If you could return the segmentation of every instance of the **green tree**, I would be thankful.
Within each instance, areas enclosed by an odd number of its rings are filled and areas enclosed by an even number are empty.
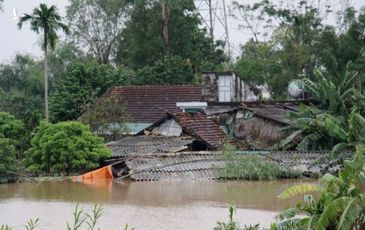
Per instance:
[[[13,175],[8,172],[12,172],[17,171],[17,167],[15,149],[14,145],[13,145],[9,139],[3,137],[2,138],[0,133],[0,135],[0,183],[4,180],[9,181],[7,180],[12,179]]]
[[[188,60],[184,60],[179,56],[170,56],[157,61],[151,65],[147,65],[142,68],[137,70],[135,76],[130,77],[124,81],[126,84],[137,85],[159,85],[172,84],[170,85],[179,84],[192,84],[194,80],[194,73]]]
[[[89,125],[92,131],[98,135],[106,136],[110,136],[112,140],[116,140],[129,131],[126,124],[129,120],[129,117],[127,113],[126,107],[123,101],[117,96],[105,94],[101,96],[93,98],[90,103],[86,104],[83,109],[83,113],[78,120],[85,124]]]
[[[122,34],[122,38],[118,43],[118,51],[115,63],[124,65],[136,69],[145,67],[146,65],[151,66],[155,63],[163,60],[165,56],[180,56],[182,59],[190,61],[193,72],[198,72],[204,70],[215,70],[220,68],[223,63],[227,61],[227,57],[224,53],[222,47],[222,43],[213,42],[204,29],[201,29],[201,22],[196,12],[194,1],[190,0],[176,1],[142,0],[138,0],[133,2],[132,8],[130,14],[130,18],[127,22]]]
[[[51,102],[50,112],[52,121],[57,122],[57,121],[76,120],[82,113],[85,105],[91,102],[93,96],[98,97],[104,93],[122,77],[119,72],[112,67],[107,65],[99,64],[96,62],[91,62],[83,63],[77,62],[69,65],[66,71],[59,81],[56,83],[53,94],[51,96]]]
[[[107,149],[103,142],[103,139],[92,134],[89,127],[77,122],[72,121],[70,122],[62,122],[55,124],[50,124],[43,122],[39,127],[31,142],[31,148],[26,153],[27,166],[29,171],[36,173],[59,174],[64,174],[69,175],[70,173],[83,171],[98,167],[100,161],[109,157],[111,153],[109,149]]]
[[[23,136],[24,129],[22,123],[13,116],[8,113],[0,112],[0,179],[6,179],[6,180],[14,178],[14,175],[10,174],[9,175],[9,171],[17,171],[19,167],[18,168],[18,163],[22,157],[22,152],[24,151],[23,144],[25,138]]]
[[[67,17],[71,30],[70,38],[75,46],[81,49],[86,49],[87,53],[90,54],[97,59],[100,64],[109,64],[110,60],[114,60],[117,42],[120,38],[125,25],[126,20],[128,19],[129,1],[127,0],[106,0],[102,1],[98,0],[71,0],[70,4],[67,8]]]
[[[339,84],[347,69],[348,61],[355,63],[352,68],[364,76],[363,59],[365,18],[363,8],[357,15],[352,7],[337,12],[335,1],[328,4],[318,0],[318,5],[310,4],[310,1],[291,1],[289,5],[286,1],[264,0],[251,5],[234,4],[236,18],[240,19],[244,29],[252,33],[253,38],[241,47],[241,55],[235,65],[236,70],[244,80],[255,84],[264,82],[268,84],[274,98],[287,98],[286,89],[290,80],[306,78],[314,79],[314,69],[321,69],[324,75],[337,84]],[[325,17],[335,10],[340,18],[337,22],[338,26],[328,25]]]
[[[43,33],[43,40],[42,45],[44,52],[44,88],[45,110],[45,117],[48,122],[49,117],[48,110],[48,45],[53,49],[55,46],[57,39],[58,39],[57,32],[60,29],[66,33],[70,32],[68,28],[64,23],[63,25],[61,18],[55,5],[49,7],[45,4],[41,3],[38,8],[34,8],[32,14],[24,14],[20,19],[18,25],[19,29],[23,28],[22,27],[23,23],[29,21],[31,25],[31,30],[39,34],[41,29]]]
[[[48,63],[50,76],[49,79],[50,84],[49,89],[49,94],[51,95],[56,83],[60,80],[62,76],[66,71],[68,66],[73,63],[77,62],[81,62],[92,61],[92,58],[88,58],[82,51],[78,49],[71,43],[65,42],[64,41],[58,43],[57,47],[50,52],[48,58]]]
[[[8,113],[2,112],[0,112],[0,137],[8,139],[10,144],[14,145],[15,149],[17,152],[17,158],[21,160],[21,155],[24,150],[23,146],[24,136],[23,137],[24,128],[22,122],[18,120],[12,115]]]
[[[12,63],[0,65],[0,111],[8,112],[16,116],[18,119],[22,119],[27,112],[33,112],[42,113],[43,105],[43,101],[42,94],[43,90],[42,81],[42,69],[41,64],[28,55],[16,55]]]

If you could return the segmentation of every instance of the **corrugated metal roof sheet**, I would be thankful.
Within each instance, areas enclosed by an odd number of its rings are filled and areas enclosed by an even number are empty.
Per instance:
[[[331,171],[338,170],[340,165],[337,163],[328,164],[331,162],[330,151],[317,151],[309,150],[307,151],[273,151],[268,154],[262,154],[269,159],[277,163],[282,166],[291,168],[303,172],[321,172],[325,169]],[[349,156],[351,155],[350,151],[343,156]]]
[[[167,120],[158,126],[153,128],[152,133],[152,134],[156,135],[169,136],[181,136],[182,132],[182,128],[174,119],[171,119]]]
[[[297,112],[298,110],[299,103],[292,103],[288,102],[284,103],[274,103],[276,102],[267,103],[261,102],[263,103],[256,102],[258,103],[250,103],[244,104],[243,108],[248,110],[252,112],[256,115],[265,118],[278,122],[285,124],[290,124],[293,122],[287,118],[287,114],[290,112]]]
[[[211,180],[215,178],[216,171],[224,168],[225,162],[219,159],[219,155],[214,152],[189,152],[185,153],[180,153],[175,156],[169,156],[159,157],[155,156],[146,158],[138,157],[126,160],[126,164],[130,171],[130,178],[137,181],[151,181],[174,180]]]
[[[184,136],[180,137],[176,137],[156,136],[150,135],[152,136],[136,136],[126,137],[117,141],[108,143],[107,145],[112,151],[112,158],[119,157],[123,157],[127,155],[136,154],[142,155],[156,153],[163,153],[174,152],[183,150],[187,148],[186,146],[192,143],[194,139]]]
[[[202,90],[202,86],[180,85],[174,85],[154,86],[117,86],[112,88],[108,93],[110,95],[115,95],[121,98],[126,105],[127,111],[133,122],[146,123],[153,123],[157,121],[166,114],[163,110],[174,112],[182,111],[176,107],[176,102],[198,102],[203,101]]]
[[[188,180],[212,180],[219,177],[219,170],[224,170],[227,160],[221,152],[202,151],[198,152],[181,152],[173,154],[159,153],[146,156],[137,155],[125,158],[125,163],[129,170],[128,174],[121,177],[118,179],[129,177],[133,180],[138,181]],[[329,165],[328,151],[283,151],[279,152],[257,151],[252,152],[248,151],[237,151],[238,155],[243,158],[247,155],[261,155],[265,159],[273,162],[281,166],[286,167],[302,172],[323,172],[323,170],[328,170],[335,171],[339,169],[339,164]]]

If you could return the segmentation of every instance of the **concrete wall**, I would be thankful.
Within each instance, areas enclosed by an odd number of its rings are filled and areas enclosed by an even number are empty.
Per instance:
[[[202,76],[202,90],[203,98],[208,102],[218,102],[218,78],[215,73],[203,73]]]
[[[234,102],[244,101],[246,99],[245,95],[246,95],[245,91],[247,90],[245,87],[246,85],[240,78],[233,73],[231,72],[222,72],[218,73],[212,72],[207,72],[202,74],[202,90],[203,96],[207,102],[219,102],[219,86],[218,88],[219,81],[218,83],[219,76],[226,75],[224,76],[230,75],[232,76],[231,85],[231,101]]]

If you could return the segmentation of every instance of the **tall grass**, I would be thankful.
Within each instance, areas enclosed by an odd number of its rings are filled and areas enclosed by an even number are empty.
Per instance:
[[[229,220],[227,223],[223,222],[217,222],[217,226],[212,230],[259,230],[259,224],[253,225],[246,225],[242,228],[240,227],[238,223],[234,221],[234,213],[235,209],[234,206],[230,206],[229,209]]]
[[[86,212],[82,209],[79,208],[79,205],[77,205],[73,213],[73,223],[71,224],[70,225],[67,221],[67,230],[78,230],[82,229],[89,230],[100,230],[100,227],[98,227],[98,223],[101,217],[103,216],[104,212],[103,208],[99,205],[95,205],[93,209],[90,213]],[[25,228],[27,230],[34,230],[38,229],[39,225],[39,219],[32,220],[32,219],[26,223]],[[8,225],[1,225],[0,230],[13,230],[13,228]],[[129,228],[128,224],[124,226],[123,230],[135,230],[135,228]]]
[[[224,149],[224,153],[226,161],[225,169],[217,171],[217,176],[219,179],[242,180],[272,180],[276,179],[299,178],[301,175],[301,173],[288,168],[283,167],[273,162],[267,160],[263,157],[258,155],[237,155],[234,148],[230,145],[225,145]]]

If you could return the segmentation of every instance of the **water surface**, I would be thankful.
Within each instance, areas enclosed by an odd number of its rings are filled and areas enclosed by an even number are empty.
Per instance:
[[[123,225],[127,223],[131,226],[141,229],[212,229],[217,221],[226,221],[228,213],[227,208],[231,203],[237,206],[236,219],[241,225],[259,223],[265,226],[269,226],[278,211],[296,203],[296,199],[284,201],[278,199],[277,195],[285,189],[295,184],[302,183],[304,181],[292,180],[271,181],[263,182],[218,182],[214,181],[206,182],[133,182],[117,183],[110,180],[85,183],[67,181],[13,184],[0,185],[0,224],[9,224],[19,229],[25,229],[21,226],[30,218],[40,217],[41,229],[66,229],[66,222],[72,222],[72,213],[77,203],[86,210],[91,210],[94,204],[101,204],[105,212],[100,222],[103,229],[123,229]]]

